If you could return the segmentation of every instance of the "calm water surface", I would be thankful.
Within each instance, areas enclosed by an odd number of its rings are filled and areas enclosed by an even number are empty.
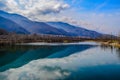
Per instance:
[[[84,42],[85,43],[67,44],[44,44],[38,45],[41,43],[36,43],[27,45],[7,46],[0,46],[0,80],[120,80],[120,49],[112,47],[102,46],[101,46],[96,43]]]

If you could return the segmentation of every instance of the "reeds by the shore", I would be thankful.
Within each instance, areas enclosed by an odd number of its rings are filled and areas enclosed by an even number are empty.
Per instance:
[[[114,41],[116,40],[112,41],[107,41],[103,42],[105,41],[99,43],[101,43],[101,45],[105,45],[112,46],[120,48],[120,44],[119,41]]]

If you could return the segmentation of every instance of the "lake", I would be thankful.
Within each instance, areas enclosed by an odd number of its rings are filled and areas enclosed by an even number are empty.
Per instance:
[[[118,48],[111,47],[107,46],[102,46],[97,43],[91,42],[82,42],[78,43],[65,44],[41,43],[32,43],[20,45],[12,46],[0,46],[0,80],[120,80],[120,49]]]

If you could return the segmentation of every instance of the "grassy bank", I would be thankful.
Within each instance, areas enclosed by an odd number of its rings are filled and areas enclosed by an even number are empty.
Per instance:
[[[109,40],[107,41],[100,41],[101,45],[112,46],[120,48],[120,44],[119,40]]]

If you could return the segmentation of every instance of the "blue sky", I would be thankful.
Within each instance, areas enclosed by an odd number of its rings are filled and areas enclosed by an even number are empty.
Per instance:
[[[74,9],[73,14],[75,18],[79,18],[76,20],[82,20],[87,23],[91,24],[91,26],[94,25],[94,27],[89,27],[89,26],[85,28],[93,29],[98,31],[107,33],[118,34],[120,31],[120,0],[73,0],[69,1],[71,0],[66,0],[67,3],[71,4],[72,9]]]
[[[88,29],[95,30],[99,32],[116,34],[117,35],[120,31],[120,0],[0,0],[0,10],[3,10],[11,13],[15,13],[20,14],[27,17],[32,20],[39,21],[60,21],[67,22],[71,24],[78,25],[76,26],[81,26]]]
[[[71,6],[79,10],[81,10],[82,7],[83,11],[93,11],[97,9],[98,13],[100,11],[106,11],[104,12],[115,10],[120,9],[120,0],[73,0],[69,1],[71,0],[66,0],[67,3],[71,4]]]

